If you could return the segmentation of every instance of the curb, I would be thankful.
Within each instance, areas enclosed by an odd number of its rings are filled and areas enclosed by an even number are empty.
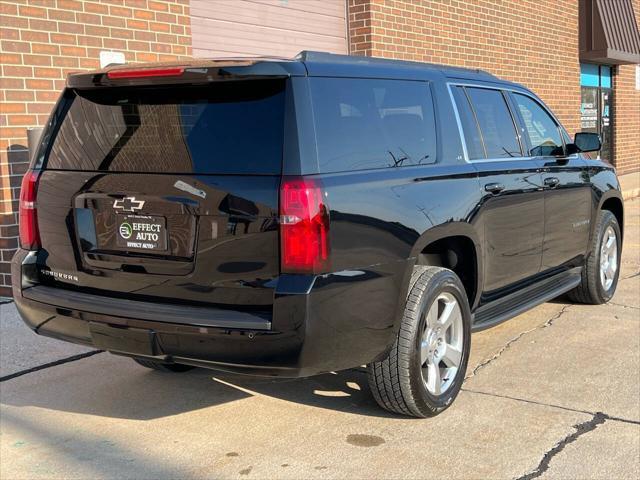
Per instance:
[[[640,188],[635,188],[633,189],[623,190],[622,193],[623,200],[630,200],[634,198],[636,198],[640,196]]]

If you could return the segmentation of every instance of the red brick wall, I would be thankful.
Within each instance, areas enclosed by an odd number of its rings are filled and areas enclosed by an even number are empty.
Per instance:
[[[17,202],[21,177],[28,165],[26,128],[43,125],[65,82],[65,77],[70,72],[98,68],[100,50],[114,50],[123,52],[128,63],[172,60],[191,55],[191,33],[189,9],[189,0],[104,0],[100,1],[68,0],[47,0],[35,1],[1,0],[0,5],[0,103],[0,296],[10,295],[9,262],[17,245]]]
[[[614,102],[613,106],[614,120],[613,146],[614,150],[614,160],[619,175],[634,172],[640,172],[640,90],[635,90],[635,65],[626,65],[618,67],[614,80]]]
[[[9,261],[17,244],[17,200],[20,178],[27,166],[26,127],[43,125],[64,83],[64,78],[70,71],[97,68],[99,51],[112,49],[124,52],[128,62],[168,60],[191,55],[191,37],[189,0],[43,0],[39,1],[1,0],[0,5],[0,236],[0,296],[9,294]],[[525,85],[537,92],[551,107],[571,132],[578,130],[580,99],[578,45],[578,2],[574,0],[348,0],[350,47],[353,54],[377,56],[480,68]],[[640,171],[640,92],[635,90],[635,72],[633,66],[621,66],[614,77],[614,153],[620,174]],[[640,0],[633,0],[636,16],[640,15]]]
[[[614,125],[613,143],[615,163],[618,174],[622,174],[640,171],[640,90],[635,89],[636,74],[634,65],[618,66],[614,80],[614,101],[613,105]],[[634,0],[633,4],[637,22],[640,26],[640,0]]]
[[[357,54],[444,64],[483,69],[503,78],[521,83],[532,89],[550,106],[571,133],[579,128],[580,91],[578,49],[578,2],[573,0],[443,0],[426,2],[421,0],[349,0],[351,52]]]
[[[576,0],[442,0],[433,1],[412,0],[349,0],[349,26],[352,54],[429,62],[483,69],[503,78],[523,84],[535,91],[552,109],[571,134],[579,129],[580,90],[578,4]],[[614,150],[618,169],[621,174],[640,170],[640,93],[634,89],[634,66],[621,66],[615,79],[615,115]],[[636,16],[640,13],[640,0],[633,0]]]

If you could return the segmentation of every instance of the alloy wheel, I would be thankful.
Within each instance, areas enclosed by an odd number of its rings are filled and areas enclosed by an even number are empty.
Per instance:
[[[461,365],[464,335],[462,313],[459,303],[452,294],[445,292],[440,294],[430,307],[426,315],[425,328],[421,338],[420,351],[420,358],[423,381],[429,393],[433,395],[440,395],[446,392],[451,386]]]
[[[610,289],[614,281],[618,266],[618,254],[617,239],[615,231],[612,226],[608,226],[602,238],[600,253],[600,279],[602,287],[606,292]]]

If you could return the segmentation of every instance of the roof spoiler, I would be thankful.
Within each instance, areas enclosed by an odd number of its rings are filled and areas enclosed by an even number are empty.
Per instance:
[[[67,87],[80,89],[124,86],[187,84],[198,84],[222,81],[248,79],[283,78],[294,76],[303,76],[307,73],[304,65],[297,61],[259,57],[253,58],[238,58],[203,60],[194,61],[110,66],[102,70],[84,73],[70,74],[67,78]]]

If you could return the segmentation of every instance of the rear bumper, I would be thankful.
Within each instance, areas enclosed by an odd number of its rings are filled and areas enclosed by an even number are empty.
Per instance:
[[[20,250],[13,259],[12,273],[15,303],[25,323],[38,334],[86,345],[124,355],[143,357],[240,373],[289,377],[307,376],[355,367],[373,361],[386,353],[395,337],[394,323],[398,313],[398,301],[404,280],[405,264],[401,262],[365,271],[343,272],[320,276],[284,275],[279,277],[272,312],[253,312],[146,302],[95,295],[50,286],[25,284],[22,280],[24,270],[33,266],[23,264],[28,253]]]

